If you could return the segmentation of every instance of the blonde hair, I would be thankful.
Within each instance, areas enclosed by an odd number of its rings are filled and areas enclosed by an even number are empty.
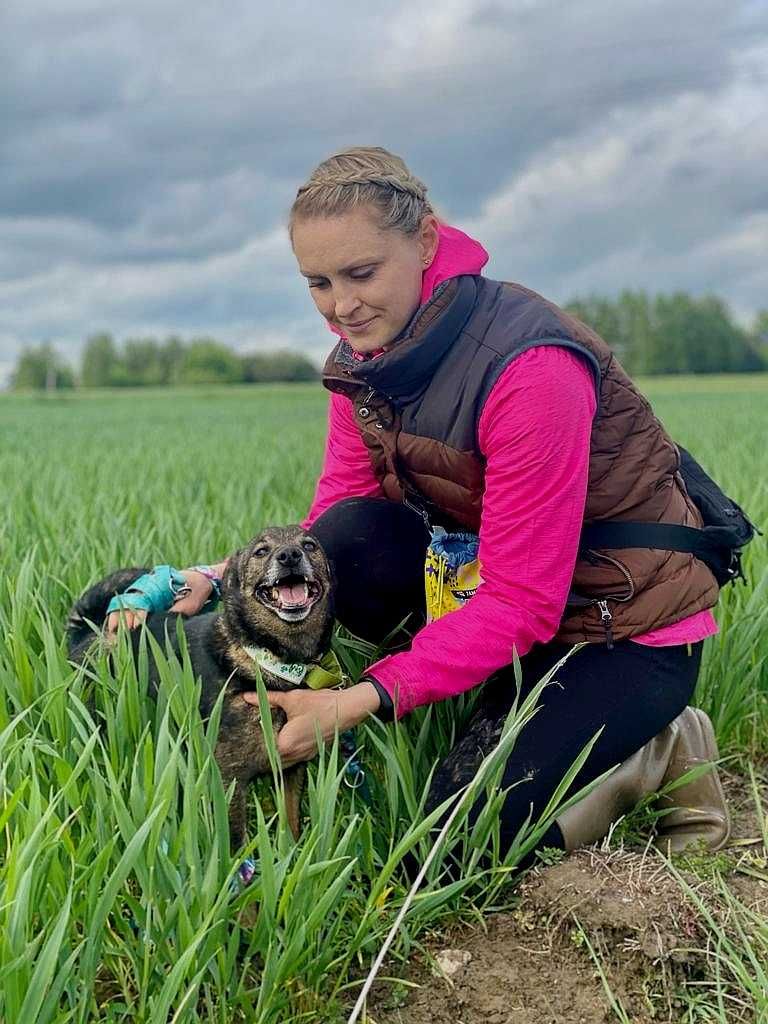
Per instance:
[[[291,239],[297,219],[330,216],[345,213],[359,205],[372,204],[380,213],[380,227],[395,229],[411,236],[417,231],[424,216],[435,212],[426,196],[427,186],[412,174],[402,159],[381,147],[373,146],[361,146],[343,150],[320,163],[312,173],[306,183],[299,188],[289,216],[288,226]]]

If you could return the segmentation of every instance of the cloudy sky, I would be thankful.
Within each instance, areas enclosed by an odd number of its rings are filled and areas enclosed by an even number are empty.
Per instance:
[[[319,358],[331,343],[293,263],[283,224],[297,187],[320,159],[349,144],[380,144],[400,154],[426,183],[441,215],[478,237],[493,254],[488,274],[525,283],[559,302],[588,292],[615,293],[625,286],[719,293],[742,320],[768,305],[768,2],[753,0],[435,0],[431,3],[268,0],[118,0],[3,0],[0,4],[0,380],[24,345],[50,339],[73,360],[86,335],[107,328],[117,336],[208,333],[244,350],[289,345]]]

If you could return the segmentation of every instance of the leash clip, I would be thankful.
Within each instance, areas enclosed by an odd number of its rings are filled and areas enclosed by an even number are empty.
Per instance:
[[[344,781],[349,789],[356,790],[363,786],[366,780],[366,775],[364,770],[357,761],[348,761],[346,767]]]

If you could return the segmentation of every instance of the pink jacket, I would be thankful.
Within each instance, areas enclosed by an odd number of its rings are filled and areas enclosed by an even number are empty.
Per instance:
[[[424,627],[414,638],[410,650],[383,658],[367,670],[394,699],[399,716],[417,706],[441,700],[473,688],[512,660],[513,647],[521,657],[536,643],[546,643],[555,635],[564,610],[575,563],[585,504],[591,426],[595,411],[594,381],[582,360],[566,349],[543,347],[526,351],[505,369],[486,400],[479,422],[478,438],[486,469],[479,553],[482,581],[475,596],[462,608]],[[383,496],[355,421],[351,400],[334,392],[330,398],[329,427],[323,468],[305,527],[337,501],[350,496]],[[422,300],[426,302],[439,282],[461,273],[479,273],[488,258],[483,247],[462,232],[441,224],[438,256],[424,276]],[[695,642],[718,631],[711,611],[704,611],[673,625],[634,638],[634,642],[660,647]]]

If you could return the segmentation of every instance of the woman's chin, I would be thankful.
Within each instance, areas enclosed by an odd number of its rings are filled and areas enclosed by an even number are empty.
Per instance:
[[[349,345],[358,355],[366,355],[380,350],[383,346],[379,342],[373,341],[364,341],[361,339],[348,338]]]
[[[389,340],[388,336],[380,331],[364,335],[347,334],[347,339],[350,346],[354,351],[361,355],[367,355],[387,347]]]

